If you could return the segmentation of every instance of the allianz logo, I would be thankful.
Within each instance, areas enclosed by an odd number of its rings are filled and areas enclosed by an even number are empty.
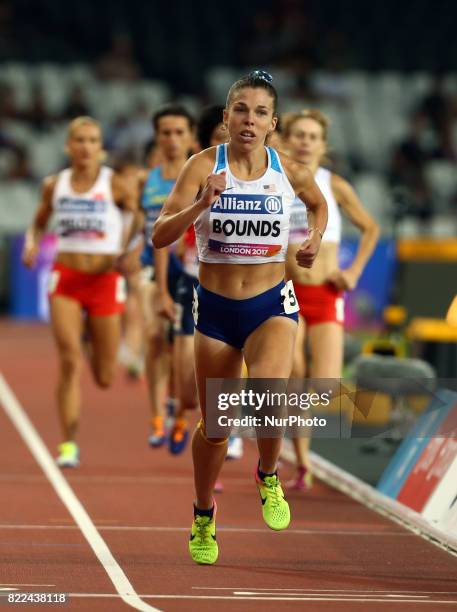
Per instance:
[[[281,196],[261,195],[254,197],[250,196],[246,196],[242,194],[234,194],[230,195],[223,195],[211,206],[211,212],[239,213],[270,214],[282,214],[283,210]]]

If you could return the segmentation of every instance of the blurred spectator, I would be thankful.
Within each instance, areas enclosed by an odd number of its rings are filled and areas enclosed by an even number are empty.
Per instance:
[[[312,83],[313,90],[317,98],[338,103],[343,106],[348,105],[351,100],[351,95],[350,86],[346,74],[349,62],[349,53],[347,41],[343,32],[335,29],[330,29],[325,35],[323,43],[319,47],[319,51],[321,55],[320,62],[322,66],[322,70],[313,78]]]
[[[49,128],[50,123],[53,118],[46,107],[46,103],[41,85],[35,85],[33,89],[31,103],[29,109],[23,114],[23,118],[30,122],[35,129],[40,131],[44,131]]]
[[[4,122],[0,116],[0,180],[5,180],[6,178],[10,178],[13,169],[17,167],[19,158],[22,153],[26,155],[26,153],[16,141],[11,136],[8,131],[4,126]]]
[[[131,115],[119,117],[112,128],[108,138],[109,148],[113,149],[123,157],[127,156],[141,163],[145,145],[153,137],[153,129],[149,111],[145,103],[139,102]]]
[[[295,76],[295,90],[291,91],[291,96],[308,105],[314,102],[316,98],[312,83],[312,75],[314,67],[314,62],[311,50],[303,49],[301,53],[291,53],[291,55],[284,60],[290,70]]]
[[[254,13],[252,24],[251,22],[248,26],[240,40],[248,41],[242,52],[241,62],[245,65],[252,66],[262,66],[267,65],[273,61],[277,56],[277,47],[276,43],[277,35],[277,26],[273,14],[266,9]]]
[[[7,0],[0,0],[0,59],[6,59],[12,55],[12,52],[15,48],[17,41],[14,40],[12,24],[13,18],[13,7],[11,2]]]
[[[115,120],[109,127],[106,131],[104,141],[104,145],[106,149],[110,151],[114,151],[118,152],[119,144],[123,138],[123,134],[127,131],[128,127],[128,117],[124,115],[119,115]],[[125,152],[119,151],[121,157],[127,156]]]
[[[20,113],[17,106],[15,92],[12,86],[6,83],[0,83],[0,121],[3,119],[17,119]]]
[[[310,101],[314,98],[311,86],[311,75],[315,64],[314,39],[314,22],[309,7],[304,7],[300,0],[281,0],[279,3],[275,3],[272,8],[253,13],[254,17],[242,39],[249,41],[245,46],[241,60],[246,65],[253,67],[271,67],[274,78],[276,70],[280,71],[276,85],[279,89],[281,96],[293,97]]]
[[[394,191],[394,197],[396,204],[395,217],[400,218],[409,214],[415,216],[424,221],[429,220],[433,213],[433,205],[430,190],[425,174],[425,164],[430,159],[429,140],[427,133],[427,123],[423,114],[417,112],[412,117],[409,135],[395,148],[392,158],[390,172],[390,182]]]
[[[126,33],[118,33],[113,36],[111,48],[99,60],[96,67],[96,72],[100,79],[107,80],[115,79],[131,81],[138,80],[141,76],[141,71],[139,66],[135,59],[132,42],[130,36]]]
[[[303,45],[309,45],[309,28],[310,20],[309,9],[299,0],[282,0],[276,13],[275,24],[276,51],[277,57],[272,59],[276,60],[286,56],[290,56],[292,52],[300,52]]]
[[[83,116],[90,115],[90,110],[87,102],[85,97],[84,88],[80,85],[75,85],[70,92],[67,103],[63,111],[62,116],[63,119],[71,120],[79,116]]]
[[[19,147],[18,143],[12,138],[8,131],[5,127],[6,122],[4,121],[2,116],[0,114],[0,151],[2,149],[11,151],[15,153],[18,151]]]
[[[313,77],[311,84],[312,92],[317,99],[326,102],[334,102],[342,106],[347,106],[350,102],[350,91],[343,65],[339,62],[338,58],[334,58],[327,66],[325,72],[320,72]]]
[[[430,91],[427,93],[419,104],[419,111],[425,116],[434,132],[436,140],[435,148],[432,154],[434,158],[439,158],[452,160],[456,160],[456,154],[452,140],[452,131],[453,113],[452,102],[444,89],[444,80],[443,75],[435,74]]]
[[[15,159],[11,168],[10,168],[6,178],[12,180],[30,180],[32,181],[36,179],[30,166],[29,157],[27,150],[23,147],[17,147],[15,154]]]

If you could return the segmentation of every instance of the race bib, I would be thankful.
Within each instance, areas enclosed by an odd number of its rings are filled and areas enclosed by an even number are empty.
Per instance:
[[[299,308],[298,301],[296,297],[292,280],[288,280],[281,291],[284,310],[285,314],[292,314],[298,312]]]
[[[210,230],[208,244],[210,250],[226,255],[249,257],[272,257],[280,253],[282,247],[281,236],[285,222],[282,194],[273,195],[261,194],[250,195],[243,193],[224,192],[212,205],[210,211]]]

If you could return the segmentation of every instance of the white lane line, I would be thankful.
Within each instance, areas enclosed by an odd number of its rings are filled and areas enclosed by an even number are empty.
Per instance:
[[[389,531],[379,531],[373,532],[341,530],[322,530],[300,529],[288,529],[283,531],[282,535],[315,535],[313,536],[326,535],[358,536],[387,537],[414,537],[413,533]],[[188,532],[190,527],[176,526],[178,527],[160,526],[137,526],[115,525],[108,525],[96,524],[99,531],[127,531],[150,532]],[[16,524],[0,524],[0,529],[36,530],[75,530],[79,528],[72,525]],[[218,526],[218,532],[241,533],[246,534],[253,533],[253,534],[266,533],[271,534],[271,529],[261,528],[242,528]]]
[[[204,590],[229,591],[233,592],[238,591],[261,591],[274,592],[280,594],[284,591],[309,594],[314,593],[324,593],[328,594],[332,593],[341,594],[359,594],[380,596],[389,595],[395,596],[412,595],[457,595],[457,591],[427,591],[407,590],[403,589],[398,591],[370,589],[323,589],[301,588],[296,588],[292,587],[288,588],[245,587],[218,587],[192,586],[192,590]]]
[[[193,599],[208,600],[255,601],[314,601],[347,603],[347,602],[370,603],[383,603],[390,605],[393,603],[400,603],[402,604],[411,603],[416,605],[421,604],[448,604],[453,605],[457,604],[457,600],[423,600],[419,601],[416,599],[404,600],[406,599],[390,599],[368,598],[359,599],[322,597],[264,597],[254,596],[256,597],[228,596],[198,596],[176,595],[152,595],[150,596],[142,595],[143,598],[162,599],[182,599],[195,600]]]
[[[169,475],[167,476],[128,476],[92,475],[94,476],[70,474],[67,478],[69,482],[76,482],[82,484],[130,484],[134,485],[139,484],[164,484],[181,486],[186,485],[192,486],[192,481],[191,476],[186,477]],[[2,474],[0,477],[0,482],[3,481],[16,483],[27,482],[39,482],[46,479],[40,475],[18,474]],[[224,477],[224,482],[238,486],[245,485],[252,489],[252,480],[247,478]]]
[[[55,464],[47,448],[29,418],[0,372],[0,401],[4,409],[33,456],[43,471],[56,493],[72,516],[85,538],[107,573],[117,591],[125,603],[138,610],[158,612],[157,610],[141,600],[94,525],[85,509]]]
[[[239,591],[234,591],[233,596],[272,596],[276,597],[291,596],[295,597],[298,596],[302,597],[311,596],[315,597],[318,596],[322,596],[339,599],[344,598],[357,598],[357,599],[369,597],[380,597],[388,599],[391,598],[407,598],[420,600],[425,599],[425,600],[429,599],[429,595],[407,595],[397,594],[393,595],[389,594],[381,595],[373,595],[361,593],[360,594],[352,593],[341,593],[330,594],[326,592],[322,592],[318,591],[310,593],[302,593],[292,592],[292,590],[286,590],[283,592],[279,593],[271,591],[264,591],[260,592],[257,590],[248,591],[243,590]]]
[[[220,595],[195,595],[161,594],[141,594],[140,597],[144,599],[190,600],[218,600],[241,601],[324,601],[340,603],[354,602],[359,603],[383,603],[390,605],[393,603],[411,603],[416,605],[423,604],[448,604],[453,605],[457,604],[457,600],[435,600],[431,599],[425,600],[397,598],[381,598],[376,596],[360,598],[339,598],[336,596],[303,595],[287,596],[242,596]],[[111,594],[83,593],[68,593],[69,597],[88,598],[114,598],[118,596]]]
[[[22,583],[0,583],[0,587],[17,587],[15,586],[22,587],[26,586],[29,587],[29,586],[36,587],[54,587],[57,585],[53,584],[42,584]]]

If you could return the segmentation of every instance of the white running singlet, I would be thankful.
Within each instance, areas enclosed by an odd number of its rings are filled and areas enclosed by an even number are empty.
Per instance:
[[[71,186],[71,175],[72,171],[69,167],[59,173],[53,196],[53,207],[57,224],[58,252],[78,252],[96,254],[118,254],[121,250],[123,226],[122,212],[114,202],[111,185],[113,170],[103,165],[95,182],[91,189],[84,193],[75,193]]]
[[[195,222],[195,227],[199,260],[207,263],[254,264],[285,261],[288,241],[290,209],[295,196],[293,189],[283,169],[276,151],[267,146],[268,165],[263,177],[250,181],[245,181],[235,178],[230,170],[227,157],[227,144],[219,145],[216,150],[216,161],[213,173],[226,172],[226,189],[210,208],[202,212]]]
[[[319,167],[314,178],[320,190],[327,201],[328,211],[328,223],[325,231],[323,235],[322,241],[333,242],[339,243],[341,239],[341,214],[331,187],[331,181],[332,173],[323,167]],[[295,198],[291,209],[290,226],[289,243],[296,244],[305,241],[308,237],[308,227],[307,210],[304,204],[299,198]]]

